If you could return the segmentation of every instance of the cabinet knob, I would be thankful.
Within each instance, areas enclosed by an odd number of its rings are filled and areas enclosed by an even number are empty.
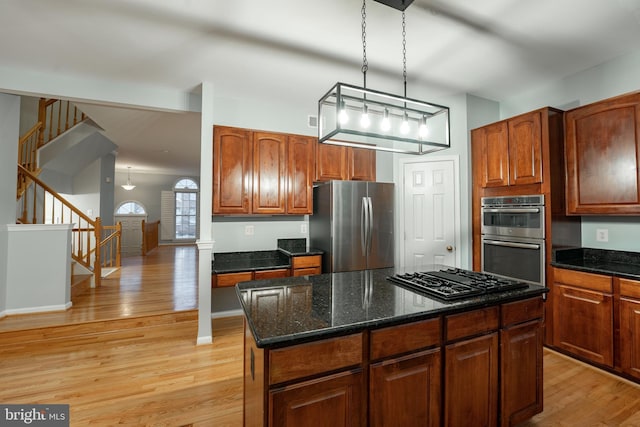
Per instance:
[[[453,250],[453,246],[449,245],[446,247],[446,249],[448,252],[452,252]]]

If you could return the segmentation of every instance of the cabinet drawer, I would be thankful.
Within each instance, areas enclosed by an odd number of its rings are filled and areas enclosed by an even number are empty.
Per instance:
[[[224,287],[235,286],[238,282],[249,281],[253,279],[253,275],[252,272],[241,272],[237,273],[229,273],[217,274],[215,281],[217,287]]]
[[[501,305],[501,323],[502,327],[542,318],[543,312],[543,301],[541,297],[538,297]]]
[[[322,256],[320,255],[315,255],[313,256],[303,256],[293,257],[292,261],[293,269],[305,268],[312,267],[317,267],[321,266]]]
[[[445,327],[446,341],[451,341],[466,337],[477,335],[497,330],[499,325],[499,306],[451,315],[445,317]]]
[[[269,353],[269,384],[273,385],[287,381],[319,374],[361,364],[363,357],[363,340],[362,333],[347,336],[329,339],[273,350]]]
[[[580,288],[603,292],[608,293],[612,293],[612,278],[608,276],[565,269],[553,268],[554,282],[569,285]]]
[[[293,272],[293,276],[299,276],[314,275],[321,274],[321,267],[308,267],[310,268],[305,268],[295,269]]]
[[[290,269],[276,269],[272,270],[263,270],[255,271],[254,277],[256,280],[263,279],[276,278],[289,277],[290,273]]]
[[[439,345],[441,340],[440,336],[441,324],[440,318],[436,318],[397,326],[389,327],[371,331],[370,340],[370,356],[373,360],[420,349],[432,346]]]
[[[620,290],[620,296],[633,298],[640,299],[640,281],[631,280],[629,279],[619,278]]]

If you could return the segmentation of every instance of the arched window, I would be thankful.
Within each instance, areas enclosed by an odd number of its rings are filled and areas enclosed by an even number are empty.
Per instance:
[[[183,178],[178,180],[174,186],[175,202],[175,236],[176,240],[193,239],[197,238],[198,222],[198,184],[193,180],[189,178]]]
[[[147,214],[145,208],[140,204],[134,201],[127,201],[120,204],[116,211],[116,215],[138,214],[141,215]]]

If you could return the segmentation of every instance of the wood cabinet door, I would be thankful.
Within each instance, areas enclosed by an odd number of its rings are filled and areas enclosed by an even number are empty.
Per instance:
[[[441,384],[441,353],[439,349],[435,349],[375,363],[370,366],[369,403],[369,425],[373,427],[440,426]]]
[[[592,104],[566,112],[565,120],[565,141],[567,188],[567,214],[633,214],[640,213],[639,155],[640,119],[640,94],[634,94]]]
[[[508,120],[509,178],[509,185],[533,184],[542,182],[542,148],[541,125],[541,112],[535,112],[527,114]]]
[[[261,132],[253,132],[253,200],[252,213],[259,214],[284,214],[286,210],[286,154],[287,136],[280,134]]]
[[[543,329],[540,321],[537,320],[510,327],[501,331],[501,425],[505,427],[513,426],[532,417],[532,416],[543,411]]]
[[[554,345],[593,362],[609,367],[613,367],[613,298],[611,294],[568,286],[555,282],[553,288]]]
[[[323,144],[317,143],[316,168],[316,181],[341,180],[348,180],[347,147],[328,144]]]
[[[474,144],[479,143],[481,147],[481,157],[479,160],[481,164],[481,187],[497,187],[509,185],[508,127],[506,122],[499,122],[476,130],[473,134],[474,138]]]
[[[313,214],[313,182],[314,176],[315,142],[316,138],[293,135],[289,135],[288,140],[287,167],[287,213],[299,215],[309,214]]]
[[[444,403],[444,425],[465,427],[470,425],[488,427],[497,425],[498,399],[498,373],[499,365],[498,332],[489,334],[445,346]]]
[[[234,128],[215,126],[214,131],[213,182],[213,214],[246,214],[251,213],[252,157],[253,146],[251,142],[251,132],[246,130]]]
[[[227,273],[217,274],[213,275],[213,279],[212,281],[214,287],[231,287],[235,285],[240,282],[253,280],[253,272],[249,271],[247,272]]]
[[[625,298],[621,298],[619,307],[620,313],[620,360],[622,371],[640,379],[640,300],[634,300]]]
[[[376,181],[376,151],[362,148],[348,148],[348,180],[372,181]]]
[[[312,426],[327,427],[358,427],[366,425],[366,401],[363,370],[359,369],[353,372],[349,371],[273,390],[269,394],[270,418],[269,426],[309,426],[312,419]]]
[[[261,270],[255,271],[254,275],[254,279],[257,280],[275,278],[281,278],[290,276],[290,269],[286,268],[286,269]]]

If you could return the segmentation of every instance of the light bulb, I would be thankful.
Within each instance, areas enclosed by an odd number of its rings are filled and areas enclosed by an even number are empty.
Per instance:
[[[368,113],[368,109],[367,105],[364,105],[362,115],[360,121],[360,126],[364,128],[368,128],[371,122]]]
[[[383,118],[381,122],[381,129],[386,132],[387,131],[389,131],[391,127],[391,125],[389,117],[389,113],[388,109],[385,108]]]
[[[341,106],[341,110],[340,108],[338,119],[340,124],[345,124],[348,122],[349,118],[348,113],[347,115],[346,107],[344,101],[342,101]]]
[[[404,115],[404,118],[400,127],[400,133],[403,134],[408,134],[410,129],[410,128],[408,120],[408,115],[406,112]]]
[[[426,116],[423,116],[419,129],[419,136],[421,139],[425,139],[428,135],[429,134],[429,130],[426,121]]]

